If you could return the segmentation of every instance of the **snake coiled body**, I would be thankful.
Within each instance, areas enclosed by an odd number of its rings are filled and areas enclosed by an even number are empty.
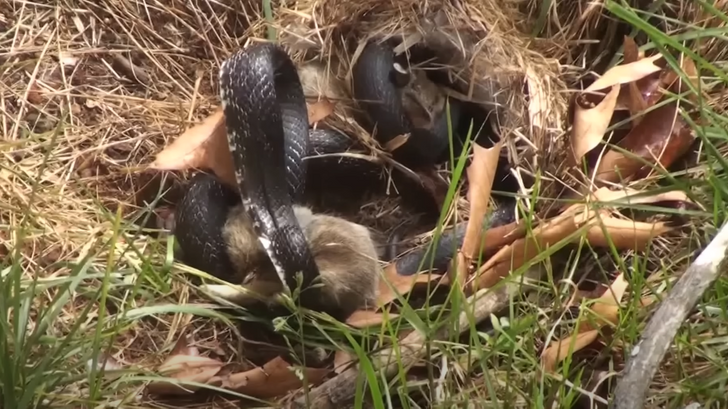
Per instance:
[[[297,273],[301,273],[303,279],[300,303],[311,309],[326,310],[320,290],[311,285],[321,275],[308,241],[294,211],[294,205],[302,200],[308,174],[307,156],[345,151],[355,144],[345,135],[334,131],[309,129],[307,111],[302,87],[294,64],[280,47],[270,44],[259,44],[235,53],[224,62],[220,69],[220,93],[224,111],[230,151],[235,169],[238,192],[222,184],[214,175],[200,173],[191,179],[187,190],[176,211],[175,236],[187,264],[225,280],[233,281],[235,267],[231,261],[222,232],[232,208],[241,204],[249,217],[261,245],[282,281],[291,289],[298,288]],[[391,55],[386,48],[371,47],[363,57],[366,65],[359,65],[355,80],[355,93],[360,96],[383,99],[389,109],[368,105],[368,111],[378,130],[378,139],[384,143],[401,132],[410,132],[414,136],[399,151],[401,157],[414,164],[432,164],[448,145],[447,130],[413,130],[396,101],[398,93],[393,82],[364,76],[364,72],[389,78]],[[336,167],[347,167],[363,174],[375,175],[370,162],[353,160],[344,162],[332,161],[330,172],[335,173],[339,171]],[[401,266],[410,266],[401,274],[413,274],[416,261],[411,256]],[[462,233],[458,230],[452,233],[454,242],[462,242]]]

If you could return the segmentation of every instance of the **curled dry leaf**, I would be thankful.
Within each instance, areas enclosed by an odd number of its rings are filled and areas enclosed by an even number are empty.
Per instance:
[[[428,272],[419,273],[409,276],[399,275],[396,270],[396,266],[393,262],[384,269],[384,273],[379,285],[379,293],[377,301],[378,306],[383,306],[391,302],[397,298],[397,294],[401,295],[405,295],[411,291],[417,284],[426,284],[441,278],[441,275]]]
[[[594,325],[589,321],[585,320],[579,323],[578,332],[551,343],[543,352],[541,356],[541,362],[543,370],[550,373],[554,372],[557,364],[563,360],[569,355],[569,351],[575,352],[580,350],[587,346],[596,340],[599,334],[599,328],[605,325],[614,324],[617,322],[619,311],[619,304],[628,286],[628,282],[624,279],[624,275],[620,274],[609,288],[589,308],[594,316],[594,320],[598,324]]]
[[[222,181],[233,188],[238,188],[234,173],[234,168],[227,141],[225,119],[223,110],[219,107],[214,113],[207,117],[200,123],[188,129],[180,135],[170,144],[158,153],[154,161],[150,166],[153,170],[169,170],[208,169],[215,173]],[[330,102],[322,100],[309,106],[309,123],[318,122],[330,114],[333,107]]]
[[[616,182],[622,179],[647,177],[652,169],[651,165],[666,168],[673,164],[676,160],[685,154],[694,141],[695,135],[690,127],[680,114],[679,101],[675,100],[668,103],[647,113],[618,144],[620,148],[630,153],[629,155],[613,149],[608,150],[601,160],[596,172],[597,179],[608,182]],[[667,69],[654,88],[665,87],[678,94],[685,92],[688,88],[676,73]],[[681,63],[681,68],[696,87],[699,81],[697,70],[692,59],[683,56]],[[646,102],[646,106],[651,106],[658,101],[661,96],[661,92],[654,92]],[[690,93],[689,97],[694,103],[697,99],[697,95]],[[641,92],[645,84],[639,84]]]
[[[346,319],[346,324],[356,328],[364,328],[372,326],[381,325],[387,320],[398,317],[398,314],[388,313],[386,314],[379,312],[368,310],[357,310]]]
[[[345,351],[336,351],[336,354],[334,354],[334,371],[336,374],[340,374],[349,368],[350,364],[351,364],[357,359],[353,355]]]
[[[601,187],[591,193],[590,195],[592,199],[609,205],[609,208],[615,209],[622,205],[629,205],[655,203],[668,201],[672,202],[676,201],[680,202],[684,201],[689,202],[690,200],[684,191],[676,190],[653,194],[648,195],[641,191],[625,187],[619,190],[612,190],[606,187]]]
[[[622,89],[618,98],[616,110],[628,109],[633,116],[645,110],[656,103],[662,94],[656,92],[660,87],[662,75],[665,71],[657,71],[635,81],[622,85]],[[629,64],[634,63],[644,58],[644,53],[639,51],[637,44],[631,37],[625,36],[624,41],[624,63]],[[636,116],[633,120],[635,124],[641,121],[641,116]]]
[[[623,47],[623,53],[624,57],[623,60],[625,64],[628,64],[636,62],[644,57],[644,54],[639,50],[638,46],[632,37],[624,36]]]
[[[503,246],[510,244],[516,240],[525,237],[527,231],[525,222],[523,220],[496,227],[490,228],[483,234],[481,246],[483,253],[487,253]]]
[[[356,358],[351,354],[346,351],[340,350],[335,353],[334,362],[334,372],[339,374],[347,369],[350,365],[350,364],[354,362]]]
[[[605,182],[617,182],[621,180],[646,177],[652,170],[650,164],[665,168],[671,165],[688,150],[694,141],[695,136],[692,130],[679,113],[677,102],[673,102],[662,106],[647,113],[641,122],[634,127],[617,146],[629,153],[629,155],[617,150],[611,149],[603,155],[596,170],[596,179]]]
[[[632,83],[659,72],[663,69],[654,63],[662,56],[658,55],[652,57],[641,59],[631,63],[615,66],[609,70],[581,93],[576,96],[572,135],[571,141],[574,163],[579,163],[585,154],[597,146],[602,139],[615,110],[622,85]]]
[[[151,166],[152,169],[165,170],[210,169],[226,183],[232,186],[237,186],[234,174],[234,168],[226,139],[226,130],[223,110],[220,108],[201,122],[184,132],[158,154]]]
[[[664,234],[675,229],[664,222],[647,223],[649,222],[639,222],[627,219],[619,219],[614,217],[604,216],[595,219],[599,221],[587,230],[586,238],[590,245],[597,247],[608,247],[613,244],[615,248],[623,250],[625,249],[642,250],[648,245],[652,238]]]
[[[328,369],[308,368],[292,368],[290,364],[281,357],[277,357],[262,366],[245,372],[213,377],[208,383],[213,386],[222,387],[249,396],[261,399],[273,398],[287,393],[303,386],[303,382],[299,377],[299,371],[309,385],[314,385],[320,383],[330,371]]]
[[[641,79],[647,76],[661,71],[663,68],[655,64],[659,60],[664,57],[658,54],[653,56],[636,61],[632,63],[620,65],[611,68],[607,72],[588,87],[586,91],[602,90],[617,85],[627,84]]]
[[[178,341],[169,357],[159,366],[158,371],[161,375],[179,382],[195,382],[204,384],[209,382],[222,368],[224,364],[217,360],[199,355],[199,351],[194,347],[190,347],[187,339],[183,337]],[[147,387],[147,391],[153,394],[160,395],[185,395],[193,393],[200,388],[194,385],[176,384],[170,381],[160,380],[150,383]]]
[[[615,109],[620,90],[618,85],[614,85],[603,90],[592,92],[586,91],[578,95],[575,100],[575,107],[571,139],[571,143],[574,163],[578,164],[587,153],[596,147],[603,138],[608,127]]]
[[[471,289],[489,288],[496,284],[513,270],[520,267],[550,246],[570,237],[576,241],[583,236],[574,233],[583,228],[587,242],[596,247],[605,247],[613,245],[618,249],[642,249],[656,236],[672,231],[674,228],[663,222],[647,223],[613,217],[607,209],[602,209],[598,212],[589,209],[586,204],[574,204],[567,208],[559,215],[534,228],[530,237],[523,237],[502,248],[481,267],[471,280]],[[600,194],[607,197],[607,194],[602,190]],[[646,202],[648,198],[641,198]]]
[[[550,220],[545,221],[534,229],[531,236],[521,238],[502,248],[484,264],[480,268],[471,279],[470,284],[473,292],[483,288],[489,288],[496,284],[513,269],[518,268],[549,246],[559,242],[579,229],[579,216],[583,211],[583,205],[572,205],[559,215]]]
[[[461,285],[465,284],[468,274],[468,268],[473,259],[477,258],[482,242],[481,237],[483,233],[483,222],[486,216],[491,195],[491,191],[501,149],[503,145],[503,140],[499,140],[493,147],[486,149],[474,143],[473,148],[473,159],[467,170],[469,185],[470,217],[466,226],[466,231],[461,249],[462,255],[462,262],[457,263],[457,272]]]

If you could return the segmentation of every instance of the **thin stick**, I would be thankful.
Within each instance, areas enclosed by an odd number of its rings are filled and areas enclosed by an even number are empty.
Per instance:
[[[614,394],[615,398],[611,407],[615,409],[636,409],[644,407],[643,403],[648,388],[659,364],[662,360],[679,327],[710,285],[716,280],[720,273],[720,267],[725,258],[728,247],[728,224],[725,224],[710,243],[690,266],[667,296],[646,327],[639,342],[635,346]]]
[[[360,368],[353,366],[345,371],[312,390],[308,395],[309,407],[319,409],[330,409],[346,407],[354,398],[357,380],[362,374]],[[468,298],[468,303],[475,306],[469,311],[465,311],[459,314],[457,332],[462,333],[470,329],[470,313],[474,316],[476,322],[483,320],[507,305],[511,293],[520,286],[507,284],[497,289],[482,290]],[[384,350],[372,358],[373,363],[380,368],[384,368],[384,374],[388,380],[398,373],[400,367],[408,368],[417,362],[426,351],[425,345],[426,339],[423,333],[416,331],[409,335],[400,342],[400,357],[398,361],[395,352],[390,349]],[[291,404],[290,408],[305,408],[307,399],[304,395]],[[449,334],[449,328],[446,327],[436,333],[434,339],[445,339]]]

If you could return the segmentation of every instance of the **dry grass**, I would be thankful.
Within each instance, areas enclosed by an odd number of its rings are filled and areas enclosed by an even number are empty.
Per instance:
[[[82,287],[91,295],[105,284],[113,287],[107,308],[95,304],[85,319],[83,334],[93,336],[94,325],[103,326],[115,340],[111,352],[117,362],[151,367],[162,359],[184,330],[194,333],[201,349],[216,351],[226,358],[236,355],[237,343],[225,335],[230,330],[217,327],[211,320],[189,314],[161,314],[153,319],[123,320],[125,312],[167,302],[177,305],[197,296],[165,259],[164,234],[159,241],[154,230],[140,234],[143,227],[159,228],[164,221],[166,201],[176,201],[177,176],[140,172],[164,144],[217,107],[216,70],[221,60],[237,47],[235,35],[242,36],[249,24],[245,10],[212,2],[171,1],[153,5],[134,1],[106,2],[105,6],[93,1],[61,2],[56,6],[8,0],[0,2],[0,50],[0,106],[3,114],[0,153],[0,254],[14,265],[22,266],[24,281],[58,279],[70,275],[72,267],[63,265],[90,258],[91,270],[102,273],[100,277],[85,279]],[[52,325],[52,334],[71,333],[89,299],[78,294],[64,308]],[[58,292],[52,289],[39,297],[36,307],[42,310]],[[75,408],[79,397],[55,397]],[[127,325],[117,338],[113,336],[118,324]],[[103,271],[110,273],[109,281],[103,280]],[[134,74],[129,66],[144,70]]]
[[[276,31],[282,44],[288,48],[296,60],[302,63],[314,60],[326,65],[336,80],[344,84],[350,96],[351,70],[366,42],[384,40],[392,37],[402,39],[410,46],[420,42],[435,50],[439,60],[439,69],[447,70],[464,99],[479,103],[485,110],[494,110],[502,135],[507,138],[507,155],[513,167],[529,176],[537,172],[547,174],[556,170],[551,164],[560,163],[563,156],[564,133],[562,127],[566,111],[566,88],[561,78],[557,61],[546,57],[530,47],[530,40],[524,32],[519,31],[519,23],[524,17],[514,3],[493,1],[466,1],[455,3],[444,1],[419,2],[407,0],[344,3],[333,0],[305,0],[276,10],[272,26]],[[528,86],[533,100],[539,95],[541,116],[536,119],[529,110],[529,101],[524,91]],[[348,132],[366,140],[369,136],[357,128],[348,128]]]
[[[153,230],[164,226],[168,211],[179,195],[180,175],[150,173],[143,169],[165,143],[218,106],[216,78],[220,62],[251,37],[267,36],[260,6],[207,0],[151,2],[116,0],[100,5],[91,0],[63,1],[56,6],[10,0],[0,0],[0,108],[2,114],[0,149],[0,256],[10,265],[22,267],[23,282],[51,283],[73,274],[70,264],[88,259],[95,276],[88,277],[60,311],[47,333],[59,337],[76,330],[75,325],[82,319],[80,338],[95,335],[106,342],[115,361],[149,367],[161,361],[183,332],[194,333],[199,348],[227,360],[238,360],[237,342],[231,329],[202,316],[165,309],[158,313],[144,308],[167,303],[203,302],[178,268],[172,268],[165,246],[166,234]],[[563,157],[568,88],[577,85],[593,70],[600,72],[621,44],[620,35],[632,30],[605,16],[599,2],[567,0],[556,3],[539,21],[540,0],[507,2],[466,0],[460,2],[399,0],[379,1],[302,0],[286,8],[276,9],[274,26],[300,62],[318,59],[331,66],[336,77],[346,83],[351,60],[368,36],[419,36],[456,56],[449,68],[462,77],[467,89],[473,73],[488,78],[489,102],[500,104],[504,135],[509,135],[509,156],[524,173],[537,173],[556,183]],[[674,250],[675,242],[661,240],[649,257],[657,280],[681,269],[693,248]],[[688,1],[665,8],[676,21],[694,21],[693,27],[718,27],[719,22]],[[543,96],[543,126],[533,128],[523,90],[526,77]],[[538,318],[539,332],[548,332],[551,322],[561,319],[560,307],[537,308],[523,305],[524,313]],[[704,40],[698,52],[708,60],[726,67],[727,46],[714,38]],[[112,397],[96,390],[90,401],[139,400],[137,384],[117,385]],[[668,360],[683,373],[700,374],[711,359],[700,356],[681,365],[683,356],[675,352]],[[347,119],[346,104],[340,105],[330,124],[369,141],[367,133]],[[85,385],[83,391],[67,390],[54,396],[64,407],[84,407],[76,394],[90,391]],[[60,292],[50,286],[33,301],[32,318]],[[366,210],[378,215],[391,212],[394,220],[393,205],[373,204]],[[723,90],[716,88],[713,103],[720,111],[728,102]],[[80,372],[85,360],[73,355],[68,366]],[[656,381],[656,387],[678,381],[668,372]],[[667,33],[682,27],[677,22],[667,22],[663,28]],[[531,41],[525,32],[538,29],[542,39]],[[525,377],[524,373],[500,373],[500,379]],[[636,324],[620,330],[633,336],[638,332]],[[144,407],[164,407],[144,397]],[[714,329],[703,322],[700,329],[704,335]],[[541,348],[541,341],[530,340],[534,350]],[[471,388],[489,380],[476,378]]]

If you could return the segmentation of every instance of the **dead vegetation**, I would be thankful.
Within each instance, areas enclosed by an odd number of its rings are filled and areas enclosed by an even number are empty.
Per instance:
[[[267,18],[264,4],[197,1],[138,2],[133,0],[60,2],[58,6],[0,0],[0,108],[3,112],[0,175],[0,251],[7,320],[19,326],[27,313],[29,325],[7,332],[30,340],[55,337],[36,349],[3,340],[1,357],[39,363],[45,355],[72,377],[58,376],[29,401],[76,408],[117,401],[148,407],[230,405],[236,394],[188,392],[204,388],[133,378],[113,371],[153,372],[261,399],[274,398],[304,407],[307,398],[323,407],[348,405],[364,372],[373,397],[433,408],[511,400],[515,406],[531,406],[538,398],[563,408],[587,397],[601,407],[615,386],[607,381],[622,369],[650,311],[689,264],[695,250],[722,222],[722,144],[706,147],[693,125],[725,130],[726,83],[725,0],[704,8],[696,2],[660,3],[655,10],[632,1],[637,13],[611,3],[562,0],[543,10],[544,2],[459,1],[455,2],[301,0],[273,6]],[[311,124],[337,128],[362,140],[371,156],[386,160],[389,147],[378,146],[363,128],[350,119],[353,108],[347,79],[363,43],[371,36],[392,36],[433,47],[454,80],[457,96],[496,111],[502,140],[489,149],[477,147],[447,219],[473,220],[450,271],[404,278],[391,266],[385,271],[391,285],[381,287],[380,310],[351,316],[348,330],[330,323],[311,337],[320,344],[332,344],[331,333],[339,330],[332,366],[317,368],[275,357],[261,368],[246,362],[238,331],[222,307],[206,298],[188,279],[189,268],[172,264],[168,236],[171,215],[188,169],[206,165],[224,178],[231,175],[218,108],[217,67],[233,50],[267,37],[272,28],[300,65],[328,73],[305,81]],[[706,297],[704,309],[689,318],[688,329],[677,345],[701,344],[704,349],[670,350],[652,385],[659,390],[683,388],[689,392],[653,395],[646,408],[691,401],[726,403],[724,398],[687,382],[689,375],[719,378],[727,356],[704,340],[724,337],[728,326],[721,318],[723,283],[717,283],[716,298]],[[474,227],[491,207],[494,157],[509,161],[522,187],[518,222],[483,232]],[[414,283],[463,289],[448,293],[447,307],[458,311],[467,295],[476,304],[472,313],[437,317],[450,331],[429,329],[422,312],[398,304]],[[384,229],[406,217],[391,199],[365,205],[360,216]],[[637,15],[676,40],[655,47],[655,33],[634,29]],[[0,383],[19,386],[20,373],[33,380],[31,372],[4,370]],[[107,374],[89,382],[90,362],[105,362]],[[394,398],[383,391],[382,377],[399,380]],[[486,337],[467,339],[473,317]],[[459,180],[451,169],[439,170],[446,183]],[[518,391],[542,382],[538,397]],[[286,323],[277,323],[289,338],[296,338]],[[695,36],[698,29],[715,30],[712,35]],[[6,403],[12,394],[2,387],[1,394]],[[290,365],[308,374],[303,381]],[[74,394],[90,395],[88,404]],[[184,396],[176,404],[167,395]],[[362,345],[348,345],[355,335]],[[374,370],[381,363],[387,376]],[[672,59],[663,56],[669,45]]]

